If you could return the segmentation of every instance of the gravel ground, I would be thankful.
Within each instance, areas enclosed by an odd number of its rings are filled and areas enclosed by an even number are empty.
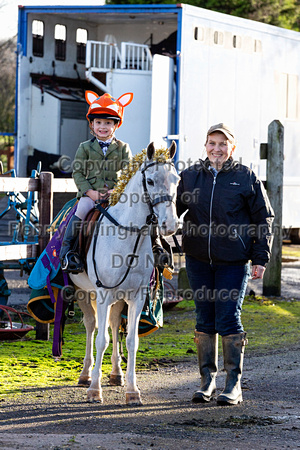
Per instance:
[[[300,343],[293,348],[283,348],[264,355],[252,352],[246,347],[244,374],[242,382],[244,402],[238,406],[220,407],[213,401],[206,405],[194,405],[190,400],[193,393],[199,386],[199,376],[196,357],[189,363],[160,365],[156,370],[137,373],[138,384],[142,393],[143,407],[126,407],[125,402],[125,387],[109,387],[107,380],[103,380],[103,404],[86,402],[86,389],[73,386],[58,387],[46,389],[32,388],[24,389],[22,395],[15,399],[6,399],[0,403],[0,449],[7,449],[106,449],[176,449],[237,449],[241,450],[264,449],[300,449]],[[282,280],[282,296],[300,299],[299,261],[283,263]],[[20,279],[18,271],[6,271],[5,275],[12,293],[9,301],[10,305],[27,303],[29,296],[26,276]],[[221,392],[225,380],[222,359],[220,357],[217,394]],[[253,289],[258,296],[262,291],[261,283],[250,282],[248,290]]]
[[[300,346],[273,352],[266,355],[250,354],[245,357],[244,375],[242,384],[243,388],[244,401],[241,405],[224,407],[218,406],[214,400],[207,405],[194,405],[190,400],[193,393],[199,385],[199,378],[196,361],[163,367],[155,371],[137,373],[138,384],[142,393],[143,407],[129,407],[125,405],[125,387],[109,387],[107,380],[103,381],[104,404],[85,402],[85,388],[70,386],[45,389],[24,389],[22,397],[1,401],[0,426],[0,448],[5,449],[79,449],[83,448],[100,449],[171,449],[176,448],[187,449],[293,449],[300,448],[300,361],[299,354]],[[221,390],[225,379],[224,371],[220,370],[218,377],[218,394]]]

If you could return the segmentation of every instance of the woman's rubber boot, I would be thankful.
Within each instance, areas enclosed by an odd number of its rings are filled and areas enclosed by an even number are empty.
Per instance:
[[[84,265],[82,261],[78,252],[74,248],[79,235],[82,220],[75,215],[73,215],[69,222],[64,235],[62,245],[59,256],[61,263],[61,268],[64,272],[76,274],[80,273],[84,271]]]
[[[224,362],[224,367],[227,374],[225,388],[221,394],[217,398],[217,403],[220,405],[235,405],[243,401],[242,395],[241,382],[245,345],[247,344],[246,333],[241,333],[239,334],[233,334],[222,337],[223,354]]]
[[[195,336],[194,341],[197,345],[199,368],[200,369],[201,381],[200,389],[194,393],[192,400],[195,403],[205,403],[210,401],[216,389],[216,379],[218,367],[218,334],[206,334],[195,330]]]

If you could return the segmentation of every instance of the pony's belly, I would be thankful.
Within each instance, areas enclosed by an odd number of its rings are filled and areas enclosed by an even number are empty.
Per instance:
[[[69,276],[72,282],[78,287],[86,291],[94,290],[95,288],[91,281],[85,272],[82,273],[76,274],[71,274],[70,272]]]

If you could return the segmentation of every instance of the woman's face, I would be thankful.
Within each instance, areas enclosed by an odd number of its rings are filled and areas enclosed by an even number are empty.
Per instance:
[[[206,142],[205,146],[207,153],[211,166],[218,170],[220,170],[225,162],[230,158],[235,148],[235,145],[229,141],[225,135],[221,132],[217,131],[209,135]]]

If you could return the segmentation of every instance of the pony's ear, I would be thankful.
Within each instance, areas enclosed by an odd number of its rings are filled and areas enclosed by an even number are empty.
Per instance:
[[[152,159],[155,153],[155,150],[154,143],[152,142],[148,145],[147,150],[147,156],[149,160],[153,160]]]
[[[98,97],[99,99],[99,94],[98,96],[95,92],[91,91],[86,91],[85,94],[85,98],[87,102],[89,105],[94,102]]]
[[[169,150],[170,158],[171,159],[173,158],[176,152],[177,146],[174,140],[173,140],[171,144],[171,145],[168,150]]]

